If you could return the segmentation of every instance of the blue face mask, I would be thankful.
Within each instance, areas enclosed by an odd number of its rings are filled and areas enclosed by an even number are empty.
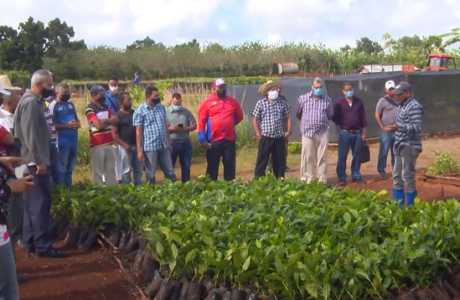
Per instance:
[[[348,99],[349,98],[353,97],[354,93],[353,91],[349,91],[345,93],[345,95]]]
[[[321,88],[313,88],[313,92],[315,96],[321,96],[323,93],[323,89]]]
[[[161,101],[162,100],[158,97],[159,98],[153,98],[152,101],[155,105],[159,104]]]
[[[179,105],[171,105],[172,109],[175,111],[176,111],[180,110],[181,106]]]

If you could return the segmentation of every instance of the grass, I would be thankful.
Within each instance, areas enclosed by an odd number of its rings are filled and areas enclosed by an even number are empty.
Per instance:
[[[86,107],[91,100],[90,98],[79,98],[71,100],[75,105],[79,119],[81,120],[82,127],[79,131],[77,165],[75,172],[74,181],[80,181],[92,178],[91,171],[91,161],[89,153],[89,135],[88,124],[84,112]],[[237,147],[238,151],[237,166],[238,172],[248,173],[254,169],[256,153],[252,136],[249,117],[245,116],[244,120],[236,127],[237,137]],[[197,138],[197,132],[190,133],[194,153],[192,163],[192,177],[205,174],[206,164],[204,156],[205,152],[199,144]],[[183,101],[182,105],[191,111],[196,118],[199,105],[202,101],[208,97],[211,91],[197,92],[192,89],[187,89],[191,92],[182,95]],[[163,102],[164,106],[169,106],[173,91],[164,91]],[[137,107],[145,100],[143,99],[135,100],[134,106]],[[238,99],[244,103],[244,95],[242,99]],[[180,167],[178,162],[175,167]],[[162,175],[157,178],[161,180]]]

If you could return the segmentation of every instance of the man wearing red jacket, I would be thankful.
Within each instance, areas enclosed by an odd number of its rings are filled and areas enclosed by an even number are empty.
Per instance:
[[[218,176],[220,160],[222,159],[224,170],[224,180],[229,181],[234,180],[236,176],[236,132],[235,128],[243,119],[243,111],[238,101],[232,97],[227,95],[226,84],[223,79],[217,79],[213,84],[213,91],[208,99],[204,100],[201,104],[198,111],[198,139],[202,147],[206,149],[207,167],[206,174],[213,180],[217,180]]]

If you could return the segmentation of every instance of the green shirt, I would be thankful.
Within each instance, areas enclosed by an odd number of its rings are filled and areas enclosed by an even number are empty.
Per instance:
[[[181,107],[178,111],[174,111],[171,106],[166,109],[166,118],[169,126],[177,126],[180,124],[182,124],[184,128],[196,124],[196,120],[192,113],[188,109]],[[183,142],[189,140],[190,136],[189,131],[178,131],[176,132],[171,132],[170,135],[171,141],[176,142]]]

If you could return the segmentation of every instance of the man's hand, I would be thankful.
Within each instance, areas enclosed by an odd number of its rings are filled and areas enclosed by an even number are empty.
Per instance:
[[[290,136],[290,132],[288,131],[284,133],[284,137],[287,138]]]
[[[47,169],[46,165],[42,164],[44,163],[40,163],[36,165],[37,169],[37,175],[42,176],[40,175],[45,175],[47,173]]]
[[[257,140],[260,141],[262,136],[261,136],[260,132],[257,132],[256,135]]]
[[[125,142],[122,146],[125,150],[128,154],[131,150],[131,147],[127,144]]]
[[[142,151],[140,150],[138,150],[137,155],[139,161],[144,161],[144,156]]]
[[[174,131],[183,131],[184,129],[176,125],[177,126],[169,126],[169,128],[167,129]]]
[[[33,180],[33,176],[29,175],[25,177],[18,179],[12,179],[8,180],[7,184],[10,186],[12,193],[23,193],[30,189],[34,184]]]
[[[205,143],[201,144],[202,148],[206,149],[207,150],[211,149],[211,144],[207,142],[203,142]]]
[[[366,139],[366,135],[364,134],[362,134],[362,141],[365,141]]]
[[[394,132],[397,131],[399,127],[398,126],[397,124],[393,124],[393,125],[388,126],[385,128],[385,132],[386,131]]]
[[[19,157],[7,156],[2,156],[4,157],[0,157],[0,163],[11,170],[13,170],[17,167],[23,164],[25,164],[24,163],[23,159]]]
[[[173,149],[171,141],[169,143],[169,147],[170,153],[172,153]]]

